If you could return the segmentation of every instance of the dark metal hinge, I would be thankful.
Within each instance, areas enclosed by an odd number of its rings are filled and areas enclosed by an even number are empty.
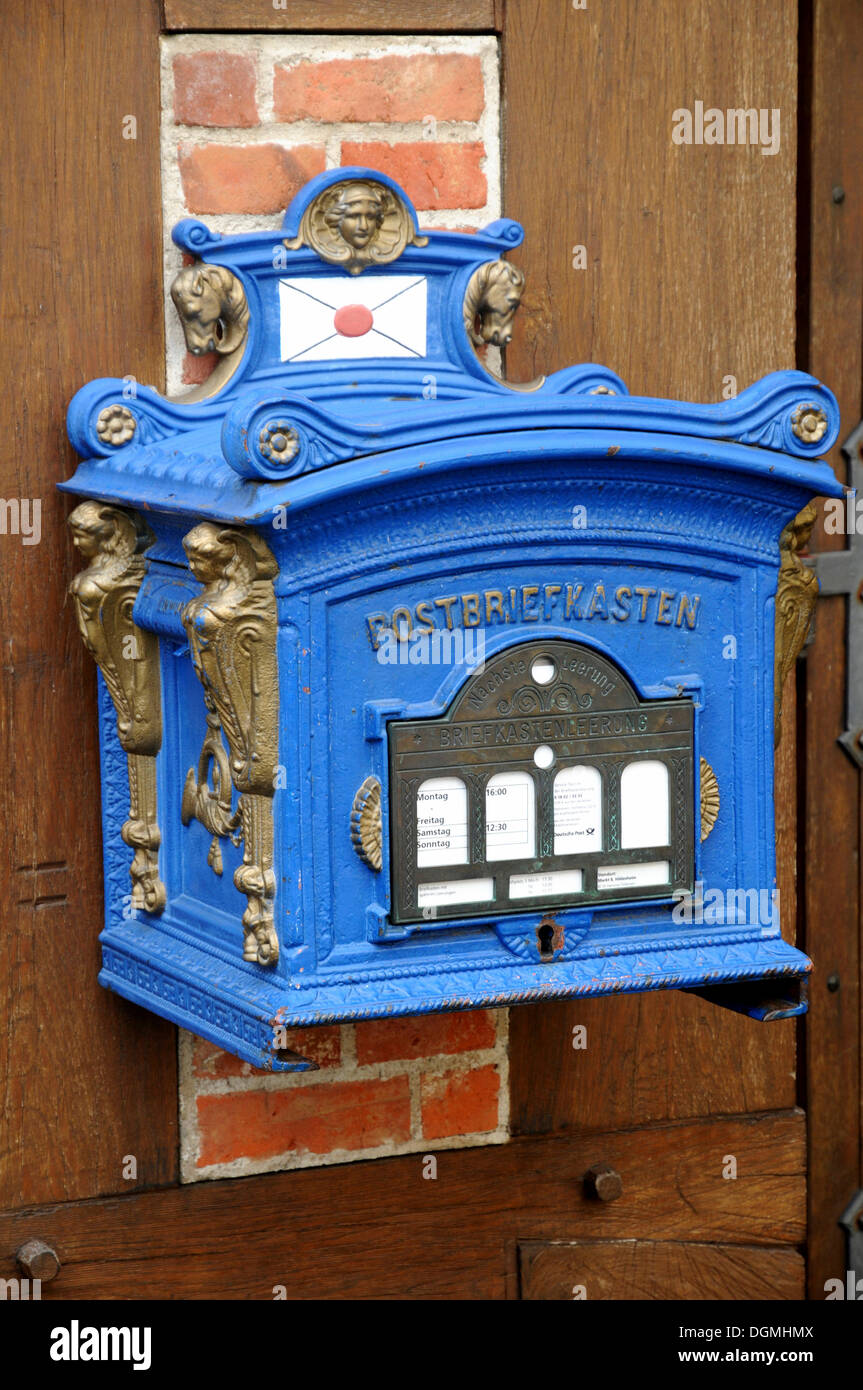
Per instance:
[[[849,532],[847,549],[823,552],[807,558],[805,563],[816,572],[819,582],[819,598],[845,594],[848,598],[846,680],[846,729],[837,740],[858,768],[863,768],[863,531],[858,532],[856,524],[856,499],[858,494],[863,499],[863,420],[840,447],[847,462],[850,487],[847,491],[845,515],[853,519],[854,525],[846,528]]]
[[[846,1269],[854,1274],[855,1278],[863,1280],[863,1187],[855,1193],[839,1220],[839,1224],[846,1233]]]

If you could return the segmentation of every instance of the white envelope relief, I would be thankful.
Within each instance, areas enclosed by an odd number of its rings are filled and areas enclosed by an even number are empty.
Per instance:
[[[361,278],[335,277],[313,277],[279,280],[282,361],[296,362],[345,358],[423,357],[426,353],[427,282],[425,277],[381,275],[366,275]]]

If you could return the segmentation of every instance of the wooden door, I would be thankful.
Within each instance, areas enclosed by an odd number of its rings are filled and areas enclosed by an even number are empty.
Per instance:
[[[734,7],[734,25],[722,0],[685,7],[634,3],[576,11],[529,1],[507,10],[508,203],[524,211],[528,286],[538,286],[525,330],[507,364],[522,377],[573,359],[612,363],[635,394],[719,400],[729,377],[739,390],[772,369],[794,367],[797,50],[797,5],[763,0]],[[782,1161],[805,1154],[806,1117],[799,1103],[795,1023],[759,1026],[676,992],[548,1005],[536,1012],[515,1011],[511,1026],[513,1127],[523,1134],[569,1129],[596,1134],[596,1160],[614,1164],[615,1132],[635,1130],[666,1142],[658,1157],[670,1193],[681,1170],[697,1172],[738,1211],[731,1277],[699,1243],[699,1211],[669,1240],[639,1248],[617,1295],[614,1252],[594,1248],[530,1253],[527,1292],[545,1298],[565,1270],[569,1286],[597,1280],[607,1297],[638,1297],[649,1283],[705,1296],[744,1297],[748,1281],[763,1290],[761,1215],[788,1198],[786,1233],[776,1240],[768,1282],[791,1298],[803,1292],[804,1171],[785,1169],[757,1195],[747,1182],[762,1124],[782,1125]],[[751,148],[673,145],[672,113],[701,99],[706,107],[767,106],[781,109],[783,146],[774,158]],[[779,880],[784,930],[793,937],[795,921],[794,693],[788,692],[777,774]],[[745,1116],[747,1140],[717,1145],[717,1116]],[[567,1054],[567,1039],[578,1024],[587,1028],[588,1049]],[[624,1199],[594,1224],[609,1237]],[[573,269],[575,245],[585,246],[587,271]],[[529,124],[538,148],[525,159]]]
[[[860,415],[861,193],[850,185],[839,223],[824,193],[861,163],[861,122],[854,63],[856,0],[802,6],[803,28],[792,0],[676,0],[581,7],[544,0],[409,0],[261,5],[249,0],[127,0],[59,0],[39,7],[12,0],[5,7],[7,173],[5,196],[4,359],[8,414],[4,495],[43,501],[40,545],[2,535],[3,728],[10,871],[4,884],[0,1277],[14,1274],[14,1251],[33,1234],[51,1241],[64,1266],[44,1297],[270,1298],[276,1282],[305,1297],[571,1298],[580,1285],[591,1299],[801,1297],[805,1286],[808,1141],[813,1295],[845,1267],[833,1224],[859,1175],[858,776],[834,746],[842,697],[843,623],[838,600],[821,616],[803,702],[789,681],[777,774],[781,889],[785,930],[842,972],[842,991],[828,998],[817,975],[804,1056],[800,1025],[755,1023],[678,993],[529,1006],[511,1011],[511,1143],[445,1154],[446,1182],[417,1182],[417,1156],[189,1186],[179,1185],[175,1030],[97,987],[100,847],[94,683],[63,595],[74,564],[54,483],[74,468],[63,425],[66,402],[84,380],[126,367],[142,380],[160,382],[163,358],[158,180],[159,33],[190,29],[497,33],[502,46],[506,212],[525,222],[527,291],[506,369],[517,380],[584,359],[608,363],[640,394],[712,400],[796,359],[838,386],[849,428]],[[672,113],[697,102],[781,110],[780,151],[672,145]],[[581,1179],[597,1163],[619,1173],[623,1194],[611,1203],[591,1199]],[[843,322],[843,357],[830,335],[834,315]],[[822,766],[841,799],[831,811]],[[136,139],[123,139],[126,116],[136,116]],[[27,105],[20,102],[20,73],[29,72]],[[572,1047],[577,1026],[586,1028],[587,1048]]]

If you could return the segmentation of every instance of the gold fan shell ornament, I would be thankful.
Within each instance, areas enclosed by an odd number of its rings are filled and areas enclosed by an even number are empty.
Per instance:
[[[720,798],[718,782],[715,772],[709,763],[701,756],[700,761],[700,789],[701,841],[706,840],[717,820],[720,807]]]
[[[381,784],[374,776],[368,776],[355,794],[350,816],[352,844],[359,858],[371,868],[379,873],[382,865],[382,835]]]

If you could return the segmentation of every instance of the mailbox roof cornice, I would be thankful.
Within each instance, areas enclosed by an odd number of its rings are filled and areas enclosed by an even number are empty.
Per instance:
[[[453,473],[467,474],[489,464],[498,469],[521,462],[527,465],[578,460],[601,463],[607,477],[636,468],[645,479],[657,472],[691,492],[705,486],[705,479],[724,476],[735,496],[762,496],[795,488],[807,495],[845,496],[829,465],[817,460],[807,464],[753,447],[653,432],[627,432],[618,430],[550,428],[454,437],[421,446],[408,446],[385,453],[367,453],[341,465],[311,471],[280,483],[243,479],[214,452],[187,447],[204,441],[187,436],[180,447],[130,451],[121,470],[113,460],[95,459],[81,464],[73,479],[59,485],[61,489],[101,500],[219,521],[249,524],[269,523],[280,506],[296,513],[317,505],[380,489],[389,491],[401,480],[422,478],[441,481]],[[215,431],[209,431],[209,442],[215,444]]]

